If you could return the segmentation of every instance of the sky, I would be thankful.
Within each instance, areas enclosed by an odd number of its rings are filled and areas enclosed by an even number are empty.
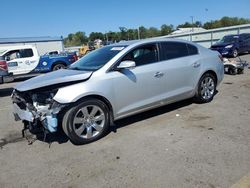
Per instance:
[[[191,22],[191,16],[193,16],[195,21],[205,22],[222,18],[224,16],[250,18],[250,0],[169,0],[108,0],[1,0],[0,19],[1,19],[0,34],[0,38],[19,37],[60,36],[66,37],[70,33],[74,33],[78,31],[82,31],[88,34],[92,32],[99,32],[118,31],[119,27],[136,28],[140,26],[160,28],[161,24],[172,24],[175,26],[187,22]]]

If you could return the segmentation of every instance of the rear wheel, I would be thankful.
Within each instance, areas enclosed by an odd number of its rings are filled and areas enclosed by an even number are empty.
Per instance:
[[[65,69],[66,67],[63,63],[59,63],[55,65],[52,70],[55,71],[61,69]]]
[[[197,92],[196,93],[195,97],[195,101],[199,103],[206,103],[212,101],[215,94],[216,88],[216,80],[214,75],[210,73],[205,73],[201,78],[198,84]]]
[[[102,101],[95,99],[88,99],[88,100],[77,103],[77,104],[68,110],[64,116],[62,125],[65,133],[73,143],[80,145],[81,144],[86,144],[95,141],[104,136],[107,132],[109,125],[109,112],[107,106]]]

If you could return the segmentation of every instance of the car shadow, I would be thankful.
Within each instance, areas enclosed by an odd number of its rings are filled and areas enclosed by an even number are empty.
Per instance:
[[[61,128],[59,128],[57,132],[53,133],[49,133],[45,134],[44,130],[41,129],[33,131],[29,131],[29,133],[27,134],[32,135],[25,138],[27,139],[30,145],[34,143],[34,142],[38,140],[39,141],[44,142],[49,144],[49,146],[53,143],[57,142],[55,143],[61,144],[65,143],[69,141],[68,137],[67,137]]]
[[[187,99],[185,100],[167,105],[160,107],[144,112],[128,117],[114,122],[114,126],[111,127],[111,131],[116,132],[117,130],[126,126],[128,126],[137,122],[138,122],[149,119],[153,117],[159,116],[166,113],[176,110],[183,107],[188,106],[194,103],[193,99]]]
[[[5,97],[10,96],[13,90],[13,88],[2,88],[4,89],[0,89],[0,97]]]
[[[188,99],[177,102],[160,107],[144,112],[119,120],[115,121],[113,126],[111,126],[111,128],[110,132],[116,132],[118,128],[119,129],[132,124],[138,122],[152,118],[175,110],[188,106],[192,104],[197,104],[199,103],[195,102],[193,98],[189,99]],[[218,93],[218,90],[215,91],[215,97]]]

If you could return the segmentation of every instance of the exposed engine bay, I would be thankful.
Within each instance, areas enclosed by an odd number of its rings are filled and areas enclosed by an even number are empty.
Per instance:
[[[52,133],[57,131],[58,122],[57,115],[60,111],[65,105],[60,104],[52,99],[57,91],[57,89],[54,90],[46,91],[37,90],[24,92],[20,92],[16,90],[14,90],[12,96],[15,120],[23,120],[25,125],[26,124],[32,124],[32,126],[38,126],[40,122],[44,128],[45,129]]]

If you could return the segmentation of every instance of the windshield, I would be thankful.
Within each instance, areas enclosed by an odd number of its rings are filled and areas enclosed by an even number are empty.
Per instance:
[[[219,43],[233,43],[238,42],[239,36],[235,35],[236,36],[224,36],[220,41],[219,39]]]
[[[106,46],[89,53],[70,66],[70,69],[82,70],[93,71],[100,69],[103,66],[109,61],[116,55],[126,47],[127,46]]]

